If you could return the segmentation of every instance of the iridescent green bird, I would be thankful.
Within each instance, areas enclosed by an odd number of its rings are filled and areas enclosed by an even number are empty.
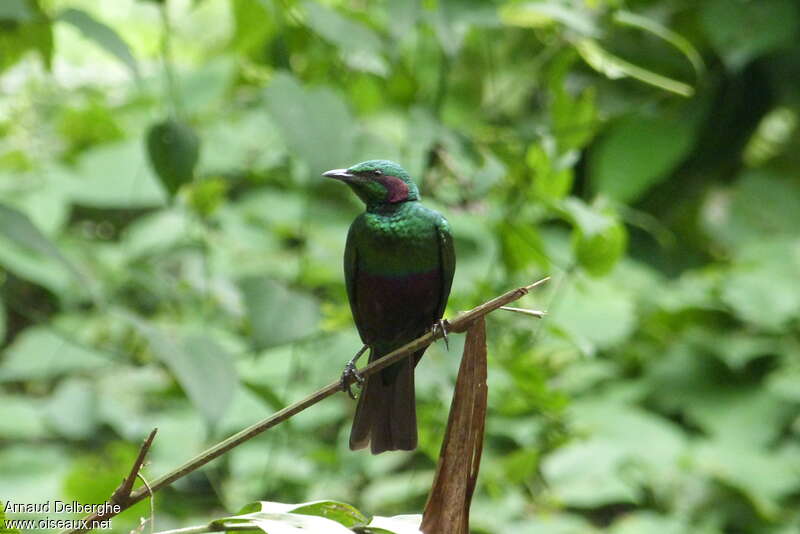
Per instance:
[[[328,171],[324,176],[344,181],[366,205],[366,211],[353,220],[348,233],[344,257],[344,269],[348,298],[355,323],[365,347],[346,365],[343,382],[348,373],[356,375],[354,362],[368,348],[371,362],[413,340],[432,328],[445,328],[441,320],[448,299],[455,270],[455,253],[449,225],[442,215],[421,205],[417,186],[402,167],[391,161],[371,159],[348,168]],[[366,379],[356,410],[350,436],[350,449],[357,450],[371,444],[371,453],[376,454],[389,450],[413,450],[417,445],[417,433],[414,382],[414,368],[424,353],[422,349],[409,358],[397,363]]]

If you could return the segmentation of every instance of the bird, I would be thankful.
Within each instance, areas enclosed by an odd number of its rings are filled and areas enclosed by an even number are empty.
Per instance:
[[[351,451],[369,447],[373,455],[394,450],[414,450],[418,443],[415,402],[414,369],[425,351],[421,350],[365,379],[359,376],[354,364],[361,354],[369,349],[369,361],[373,362],[431,330],[441,329],[446,341],[446,323],[442,319],[450,293],[455,270],[455,248],[449,223],[441,214],[421,205],[418,186],[398,163],[386,160],[368,160],[344,169],[332,169],[322,175],[343,182],[365,203],[365,211],[356,217],[349,228],[344,253],[345,285],[354,322],[364,346],[346,365],[342,378],[343,389],[350,391],[345,378],[351,373],[363,387],[358,399],[349,441]]]

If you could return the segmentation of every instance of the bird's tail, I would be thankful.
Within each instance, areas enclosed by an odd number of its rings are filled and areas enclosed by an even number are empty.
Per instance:
[[[372,455],[392,450],[414,450],[417,445],[417,432],[414,377],[415,358],[408,358],[368,378],[359,398],[351,431],[349,445],[352,450],[362,449],[370,443]],[[370,356],[370,362],[377,358],[372,352]]]

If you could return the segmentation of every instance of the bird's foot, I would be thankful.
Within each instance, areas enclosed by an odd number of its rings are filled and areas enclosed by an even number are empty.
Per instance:
[[[359,387],[362,387],[365,381],[364,377],[359,374],[356,367],[356,363],[362,354],[367,350],[368,346],[364,345],[354,357],[347,362],[341,377],[341,389],[347,392],[350,397],[355,400],[357,398],[351,388],[353,382],[357,383]],[[348,379],[352,377],[353,381]]]
[[[449,322],[445,319],[440,319],[435,322],[431,329],[432,334],[436,335],[440,330],[445,344],[446,349],[449,350],[448,333]]]

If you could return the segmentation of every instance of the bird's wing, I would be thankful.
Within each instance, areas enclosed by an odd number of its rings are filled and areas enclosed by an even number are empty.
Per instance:
[[[353,319],[361,334],[359,325],[363,324],[358,314],[356,293],[357,289],[358,265],[358,252],[356,244],[355,233],[356,221],[351,225],[347,236],[344,255],[344,269],[346,289]]]
[[[448,222],[442,217],[436,224],[439,243],[439,258],[441,278],[441,291],[437,311],[437,319],[442,317],[448,300],[455,271],[455,253],[452,235],[450,229]]]

